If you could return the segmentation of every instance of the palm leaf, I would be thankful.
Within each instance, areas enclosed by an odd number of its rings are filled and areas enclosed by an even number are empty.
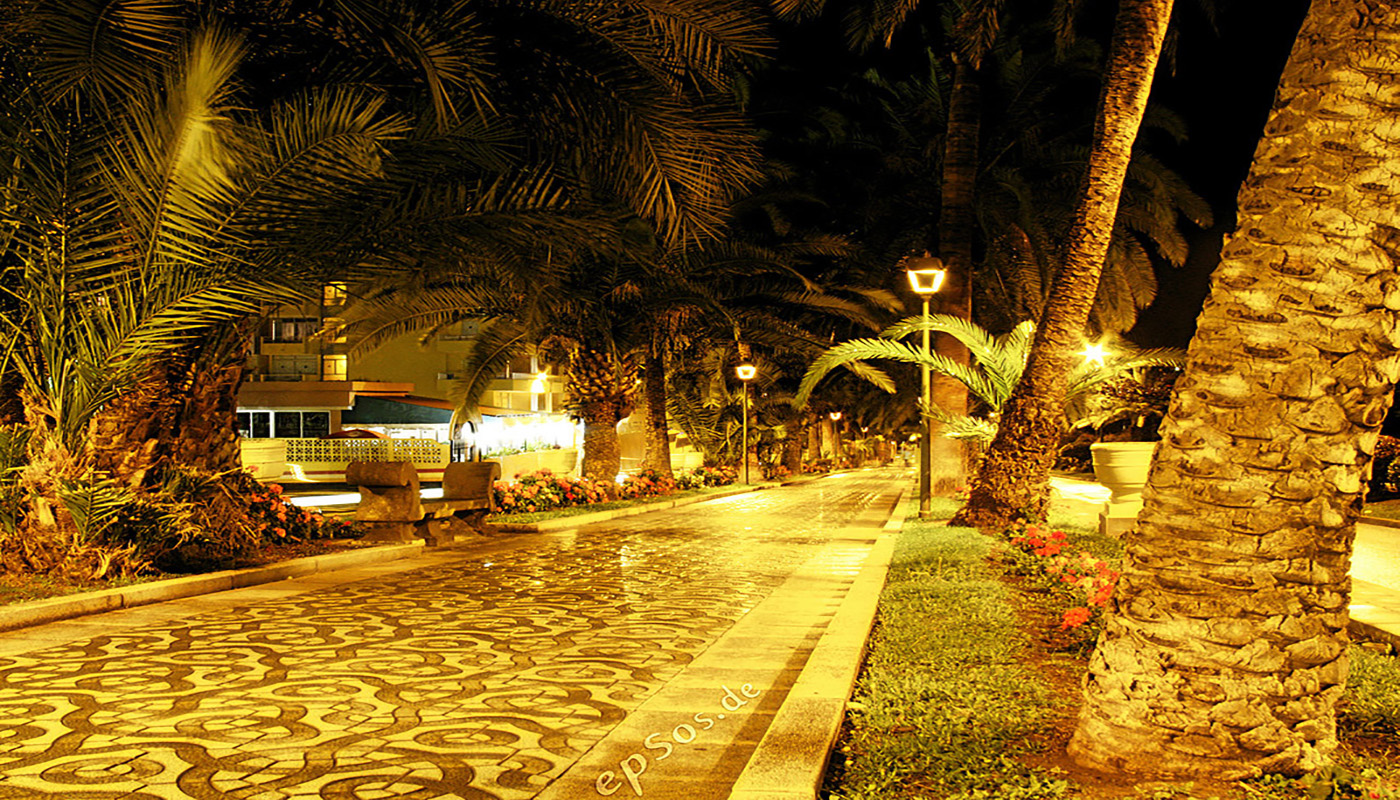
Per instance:
[[[483,320],[462,361],[463,377],[454,382],[451,392],[451,398],[458,408],[457,415],[464,419],[477,420],[480,416],[479,410],[480,400],[493,382],[516,356],[527,351],[535,343],[529,340],[529,332],[513,322],[497,319]]]

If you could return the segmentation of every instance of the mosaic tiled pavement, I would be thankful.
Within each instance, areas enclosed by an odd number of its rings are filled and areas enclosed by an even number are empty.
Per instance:
[[[804,564],[813,561],[843,526],[873,503],[889,503],[893,474],[864,473],[590,526],[571,533],[523,537],[501,547],[461,550],[450,560],[432,566],[201,614],[167,624],[129,627],[56,646],[0,657],[0,798],[437,798],[526,798],[535,796]]]

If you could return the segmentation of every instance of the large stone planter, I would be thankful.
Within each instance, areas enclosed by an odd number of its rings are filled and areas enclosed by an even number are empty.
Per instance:
[[[240,457],[243,468],[252,474],[255,479],[261,482],[271,482],[280,479],[287,469],[287,442],[281,439],[240,439]]]
[[[1091,450],[1095,475],[1099,482],[1111,491],[1111,496],[1100,513],[1100,532],[1109,536],[1120,537],[1135,525],[1137,516],[1142,507],[1142,495],[1157,442],[1112,442],[1091,444]]]

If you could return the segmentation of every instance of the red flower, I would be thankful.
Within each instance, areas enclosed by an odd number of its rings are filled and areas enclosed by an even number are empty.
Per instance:
[[[1078,607],[1067,610],[1064,614],[1060,628],[1063,629],[1076,628],[1082,625],[1090,619],[1092,615],[1092,611],[1086,607]]]
[[[1089,599],[1090,604],[1096,606],[1104,606],[1111,597],[1114,589],[1113,584],[1109,583],[1100,586]]]
[[[270,484],[268,487],[269,491],[274,494],[278,494],[280,495],[283,491],[283,487],[277,484]]]

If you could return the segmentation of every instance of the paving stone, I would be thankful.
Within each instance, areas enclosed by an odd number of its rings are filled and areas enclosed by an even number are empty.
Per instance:
[[[872,540],[834,541],[835,536],[857,538],[874,502],[904,482],[896,472],[864,475],[736,496],[555,533],[526,535],[426,553],[421,558],[351,569],[202,598],[0,635],[0,795],[14,796],[294,798],[321,797],[509,798],[564,797],[558,786],[592,786],[591,759],[624,758],[656,731],[694,740],[677,748],[666,770],[654,769],[656,797],[719,798],[742,767],[853,581]],[[727,712],[722,703],[747,684],[757,696]]]

